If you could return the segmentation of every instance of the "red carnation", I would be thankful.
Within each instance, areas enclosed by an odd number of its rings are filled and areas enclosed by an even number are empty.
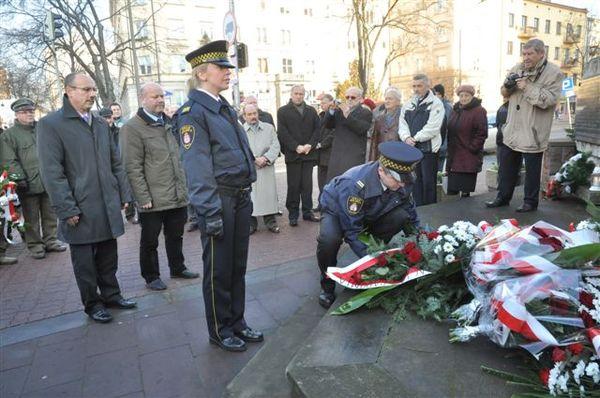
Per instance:
[[[435,231],[433,231],[429,233],[428,232],[427,237],[430,241],[435,239],[440,236],[439,232]]]
[[[377,266],[382,267],[387,265],[388,263],[387,257],[384,255],[380,255],[377,260]]]
[[[550,369],[546,368],[544,368],[539,371],[539,377],[543,385],[547,386],[548,384],[550,373]]]
[[[573,222],[571,222],[568,227],[569,228],[569,232],[575,232],[576,228]]]
[[[406,243],[402,251],[404,254],[408,254],[416,248],[416,243],[411,241]]]
[[[570,352],[574,355],[579,355],[584,349],[584,345],[581,343],[573,343],[575,344],[571,344],[567,347]]]
[[[414,248],[408,255],[407,257],[409,262],[415,264],[421,261],[422,259],[422,253],[418,248]]]
[[[510,224],[511,224],[516,227],[519,227],[519,224],[517,220],[515,219],[509,219]]]
[[[552,360],[555,362],[561,362],[565,360],[566,360],[566,355],[565,351],[557,347],[552,351]]]

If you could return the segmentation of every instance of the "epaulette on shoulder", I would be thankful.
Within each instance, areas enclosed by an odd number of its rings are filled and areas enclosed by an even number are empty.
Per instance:
[[[185,114],[189,112],[191,108],[191,106],[183,106],[181,109],[180,114]]]
[[[364,182],[360,181],[362,180],[357,180],[355,184],[358,189],[360,190],[364,188],[365,186]]]

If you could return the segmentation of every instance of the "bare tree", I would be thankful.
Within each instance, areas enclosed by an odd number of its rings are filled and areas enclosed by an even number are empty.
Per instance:
[[[357,66],[358,80],[366,95],[377,96],[377,90],[381,85],[391,63],[418,47],[434,22],[427,15],[427,10],[437,2],[421,0],[390,0],[381,17],[374,16],[375,6],[381,3],[376,0],[352,0],[352,5],[350,12],[351,21],[356,30],[357,44]],[[370,80],[374,79],[373,72],[373,59],[375,51],[388,31],[395,31],[397,38],[390,45],[383,61],[383,72],[376,80],[378,84],[369,84]]]
[[[0,39],[5,45],[0,53],[3,59],[20,59],[14,66],[24,65],[35,71],[42,71],[44,76],[57,76],[52,61],[54,47],[58,54],[58,58],[61,62],[58,73],[80,71],[87,73],[97,83],[99,100],[105,105],[115,100],[117,89],[111,72],[116,65],[122,65],[129,57],[124,54],[129,52],[133,43],[137,46],[148,46],[148,43],[135,39],[139,32],[148,22],[148,17],[135,33],[134,39],[115,37],[109,26],[111,18],[124,14],[123,8],[112,9],[108,15],[101,15],[100,0],[50,0],[22,1],[0,0]],[[48,9],[62,17],[64,25],[63,29],[64,37],[55,40],[53,47],[44,32],[46,14]],[[20,21],[17,25],[8,21]],[[6,69],[11,73],[10,64]]]

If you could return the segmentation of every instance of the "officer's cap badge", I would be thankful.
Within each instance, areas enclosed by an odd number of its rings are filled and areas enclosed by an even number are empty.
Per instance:
[[[195,137],[195,128],[191,125],[183,125],[180,129],[181,141],[184,148],[184,149],[188,150],[192,145]]]
[[[349,196],[347,200],[347,210],[350,215],[355,215],[359,213],[362,208],[364,201],[364,199],[357,196]]]

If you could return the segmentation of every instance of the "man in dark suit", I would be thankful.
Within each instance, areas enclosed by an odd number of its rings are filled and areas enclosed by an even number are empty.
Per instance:
[[[287,173],[287,192],[286,205],[289,215],[289,222],[291,226],[298,226],[300,199],[302,203],[302,216],[304,220],[318,222],[319,218],[313,214],[312,191],[312,170],[317,160],[316,146],[319,138],[320,120],[316,110],[304,102],[305,90],[302,85],[292,86],[290,102],[280,108],[277,113],[277,129],[279,138],[285,158]]]
[[[327,180],[328,167],[334,133],[334,129],[325,128],[324,124],[326,115],[333,103],[334,99],[330,94],[323,94],[320,101],[320,106],[322,111],[319,115],[321,122],[321,126],[319,140],[316,147],[318,151],[318,173],[319,199]],[[320,210],[320,205],[316,208]]]

